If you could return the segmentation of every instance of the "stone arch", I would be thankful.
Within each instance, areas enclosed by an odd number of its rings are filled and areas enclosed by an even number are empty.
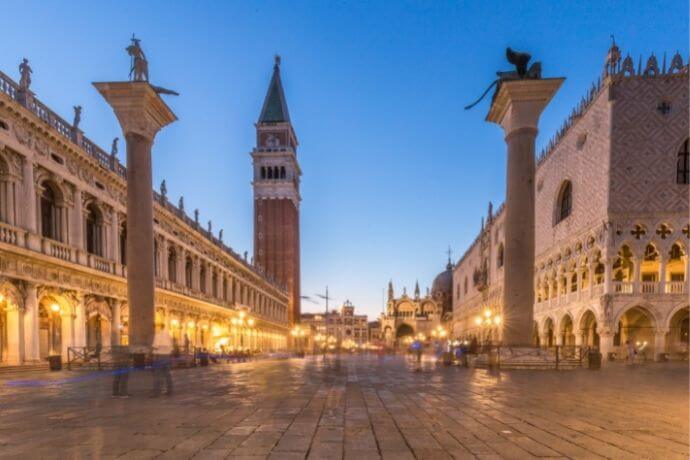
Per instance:
[[[595,347],[599,347],[599,322],[596,313],[591,309],[587,308],[582,313],[577,320],[577,333],[581,334],[582,340],[581,342],[583,346]]]
[[[626,342],[629,341],[633,343],[639,351],[646,355],[650,353],[654,357],[654,342],[657,326],[660,322],[653,309],[646,305],[635,304],[622,309],[618,314],[613,322],[614,328],[614,346],[618,346],[622,356],[627,356],[627,349]]]
[[[399,303],[396,309],[398,317],[409,318],[414,317],[415,313],[415,308],[410,302],[404,301]]]
[[[556,333],[555,322],[551,316],[546,316],[543,323],[542,334],[544,338],[542,346],[547,347],[552,347],[557,344],[555,342]]]
[[[561,345],[568,346],[575,346],[575,328],[572,316],[568,311],[561,317],[558,326],[559,341]]]
[[[397,327],[396,332],[396,338],[400,339],[401,338],[414,335],[414,328],[410,325],[406,323],[402,323]]]
[[[690,307],[687,305],[683,306],[682,304],[670,312],[665,323],[668,329],[666,336],[666,352],[673,357],[679,357],[687,360],[690,342]]]
[[[65,354],[68,346],[72,345],[72,338],[70,335],[70,325],[75,312],[73,303],[63,294],[48,288],[43,288],[39,290],[38,298],[39,334],[39,357],[44,358],[50,355],[56,355]]]

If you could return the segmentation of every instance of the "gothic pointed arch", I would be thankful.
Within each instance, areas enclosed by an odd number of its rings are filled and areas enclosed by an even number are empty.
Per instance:
[[[572,211],[572,203],[573,197],[572,184],[570,180],[564,180],[560,187],[556,199],[554,218],[554,226],[569,217]]]
[[[677,184],[681,184],[686,185],[690,183],[690,172],[689,143],[690,139],[686,139],[683,143],[678,151],[676,164],[677,168],[676,173],[676,180]]]

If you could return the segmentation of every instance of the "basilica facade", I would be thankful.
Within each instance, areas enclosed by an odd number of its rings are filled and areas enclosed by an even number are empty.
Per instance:
[[[536,174],[535,265],[534,344],[548,347],[556,345],[598,347],[605,356],[626,355],[625,344],[629,340],[646,356],[662,359],[688,355],[688,243],[689,239],[688,67],[679,54],[660,62],[654,55],[636,65],[630,57],[623,58],[615,43],[608,52],[601,78],[596,81],[537,160]],[[502,326],[504,243],[511,236],[504,233],[505,209],[490,209],[478,236],[453,268],[453,335],[459,338],[473,336],[500,342]]]
[[[413,295],[409,296],[405,287],[401,296],[396,298],[392,281],[388,285],[386,309],[379,319],[379,323],[381,338],[386,346],[390,348],[403,345],[405,339],[422,336],[429,339],[445,324],[450,320],[452,313],[452,265],[449,259],[445,270],[436,276],[433,283],[431,291],[427,288],[425,296],[421,295],[419,284],[416,283]]]
[[[71,351],[128,343],[128,316],[126,274],[126,168],[118,161],[116,140],[109,154],[89,140],[79,128],[81,108],[75,108],[74,122],[70,124],[39,100],[30,89],[27,77],[18,83],[0,71],[0,365],[38,362],[50,355],[60,355],[66,360]],[[221,347],[260,350],[272,350],[286,348],[289,321],[294,304],[294,286],[300,272],[293,270],[288,278],[269,264],[260,267],[223,244],[222,232],[214,234],[210,225],[200,225],[197,210],[192,218],[187,215],[182,198],[176,205],[169,200],[164,183],[159,193],[154,192],[155,319],[157,326],[166,325],[178,343],[211,349]],[[259,255],[270,258],[275,248],[259,248]]]

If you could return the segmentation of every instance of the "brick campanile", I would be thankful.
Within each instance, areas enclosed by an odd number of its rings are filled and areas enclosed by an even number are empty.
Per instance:
[[[296,155],[298,142],[291,123],[280,77],[280,57],[276,55],[274,70],[260,116],[256,126],[257,133],[256,146],[252,152],[253,166],[254,212],[254,261],[260,270],[287,286],[289,298],[288,318],[290,325],[300,321],[300,250],[299,211],[300,199],[299,188],[301,172]]]

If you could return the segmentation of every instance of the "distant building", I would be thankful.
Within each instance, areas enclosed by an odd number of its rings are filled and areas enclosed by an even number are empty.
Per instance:
[[[371,343],[380,341],[382,338],[381,323],[377,320],[375,321],[371,321],[368,323],[369,339]]]
[[[368,319],[367,315],[359,315],[355,314],[355,307],[348,299],[339,310],[334,310],[324,314],[304,313],[301,317],[301,323],[306,327],[311,328],[314,333],[330,336],[335,338],[338,345],[343,346],[350,344],[361,345],[366,344],[369,340],[369,334]]]

